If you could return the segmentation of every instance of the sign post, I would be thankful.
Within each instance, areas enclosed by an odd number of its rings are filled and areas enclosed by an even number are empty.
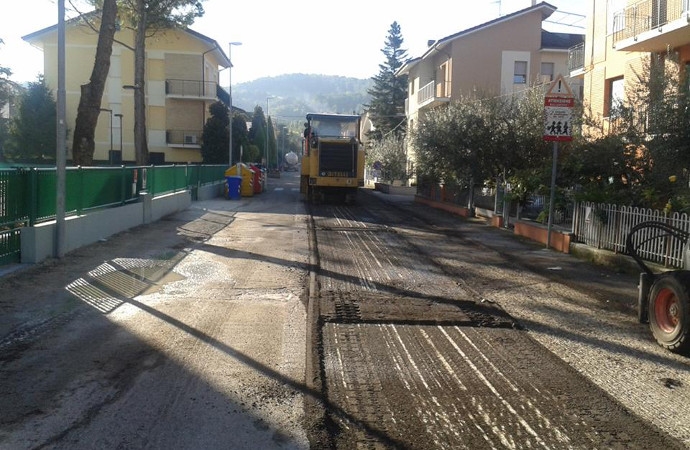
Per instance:
[[[546,247],[550,249],[554,209],[556,182],[558,151],[558,142],[572,141],[572,111],[574,104],[574,97],[569,86],[565,81],[562,75],[559,74],[550,86],[545,96],[544,103],[544,115],[545,119],[543,140],[553,142],[553,155],[550,198],[547,232],[547,240]]]

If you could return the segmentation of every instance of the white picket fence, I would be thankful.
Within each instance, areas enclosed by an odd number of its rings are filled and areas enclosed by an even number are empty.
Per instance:
[[[663,211],[657,210],[608,204],[578,203],[575,207],[573,222],[573,233],[576,241],[594,247],[621,253],[626,253],[626,239],[631,229],[638,224],[647,221],[658,221],[680,229],[687,233],[690,232],[690,216],[685,213],[674,213],[668,214]],[[642,259],[669,267],[682,268],[683,254],[685,242],[661,232],[654,228],[648,228],[635,234],[635,243],[642,243],[638,248],[637,252]]]

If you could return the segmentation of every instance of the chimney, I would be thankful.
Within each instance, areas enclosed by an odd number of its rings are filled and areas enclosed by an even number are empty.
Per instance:
[[[434,40],[428,40],[427,42],[427,46],[430,47],[435,44],[436,41]]]

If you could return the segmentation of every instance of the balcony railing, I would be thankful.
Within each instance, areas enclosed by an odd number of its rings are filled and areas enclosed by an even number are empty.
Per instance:
[[[583,42],[572,47],[568,51],[568,69],[570,73],[578,71],[584,69],[585,49],[585,43]]]
[[[690,8],[690,0],[642,0],[626,7],[625,9],[619,12],[614,15],[614,44],[618,42],[626,39],[635,37],[645,32],[660,28],[672,22],[682,18],[687,18],[688,12]]]
[[[166,142],[168,146],[179,147],[183,147],[200,148],[201,144],[202,130],[166,130]]]
[[[208,81],[187,80],[177,79],[166,79],[166,95],[170,97],[200,99],[215,99],[217,95],[217,83]]]
[[[450,101],[445,84],[446,83],[437,83],[433,81],[420,88],[417,94],[417,99],[418,107],[429,106],[427,105],[435,106],[441,103],[446,103]]]

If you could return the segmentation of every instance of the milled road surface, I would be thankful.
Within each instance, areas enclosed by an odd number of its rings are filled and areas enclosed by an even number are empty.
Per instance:
[[[649,404],[625,398],[627,409],[605,391],[611,378],[630,379],[640,372],[639,364],[615,368],[619,373],[608,374],[604,362],[614,354],[596,349],[574,366],[594,365],[601,380],[591,381],[539,343],[539,328],[546,325],[543,311],[567,314],[588,296],[530,272],[527,267],[474,240],[460,219],[451,219],[455,226],[435,220],[449,220],[447,216],[396,209],[365,194],[356,207],[319,206],[312,209],[320,265],[319,276],[322,347],[323,388],[329,405],[334,446],[343,448],[683,448],[686,415],[675,417],[671,426],[661,417],[649,424],[634,412]],[[586,340],[587,330],[571,330],[573,317],[563,317],[564,329],[549,329],[551,341],[560,343],[562,355],[571,360],[573,333]],[[582,327],[595,327],[599,311],[574,317]],[[687,411],[680,397],[669,407]],[[514,320],[503,312],[504,303],[509,313],[519,313]],[[657,404],[660,416],[666,413],[665,404]],[[688,372],[674,374],[685,380]],[[600,284],[601,273],[595,273],[596,283]],[[589,299],[591,307],[601,300]],[[634,336],[636,326],[627,331]]]
[[[672,355],[654,344],[646,327],[635,322],[636,276],[617,274],[514,238],[510,233],[415,204],[410,199],[366,191],[356,206],[316,206],[311,219],[299,198],[297,173],[269,180],[269,192],[237,201],[217,200],[193,203],[191,209],[68,254],[62,261],[53,261],[0,277],[0,449],[49,448],[154,448],[158,449],[273,448],[690,448],[690,366],[688,358]]]

